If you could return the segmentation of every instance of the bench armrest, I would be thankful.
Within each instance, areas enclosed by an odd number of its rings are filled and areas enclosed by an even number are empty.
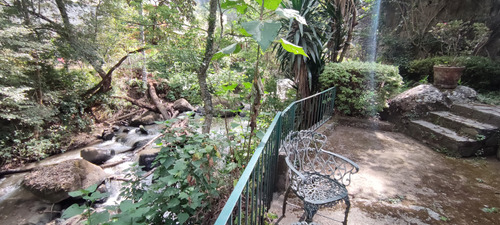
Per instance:
[[[347,186],[351,183],[351,175],[357,173],[359,170],[359,166],[355,163],[349,159],[343,156],[330,152],[321,149],[322,153],[328,155],[325,158],[325,169],[329,176]]]
[[[293,173],[297,175],[301,181],[302,182],[306,181],[306,177],[300,172],[296,169],[292,162],[290,162],[290,160],[288,156],[284,158],[286,159],[285,160],[288,167],[292,172]]]

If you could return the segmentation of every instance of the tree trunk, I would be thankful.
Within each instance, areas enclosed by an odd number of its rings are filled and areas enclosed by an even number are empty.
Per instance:
[[[210,64],[211,59],[214,53],[213,50],[213,43],[216,19],[217,5],[218,0],[210,0],[210,4],[208,20],[208,24],[207,39],[205,49],[205,53],[204,57],[197,74],[198,80],[200,87],[201,95],[204,102],[205,117],[205,121],[202,130],[203,133],[209,133],[213,117],[213,109],[212,104],[211,95],[208,90],[207,79],[206,73],[208,68]]]
[[[307,66],[302,56],[296,56],[297,60],[295,61],[294,72],[296,74],[295,81],[298,87],[298,90],[299,98],[304,98],[309,96],[310,95],[310,91],[308,79],[308,75]]]
[[[142,75],[143,87],[146,88],[148,83],[146,65],[146,57],[144,48],[141,52],[142,58]],[[140,36],[141,40],[140,40],[142,45],[145,46],[145,38],[144,31],[144,27],[141,23],[140,28]],[[143,3],[141,0],[140,5],[140,10],[139,12],[141,20],[143,20]]]
[[[261,97],[263,93],[263,86],[260,77],[259,67],[260,51],[260,46],[258,46],[257,51],[257,61],[255,67],[255,71],[253,81],[253,86],[252,91],[254,99],[253,100],[251,108],[250,125],[250,133],[248,145],[247,150],[247,154],[246,161],[248,162],[250,155],[251,145],[251,141],[257,127],[257,118],[259,114],[261,105]]]

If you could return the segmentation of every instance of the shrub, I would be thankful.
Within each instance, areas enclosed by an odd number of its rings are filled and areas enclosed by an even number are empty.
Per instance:
[[[398,68],[394,66],[384,65],[375,63],[355,62],[346,62],[342,63],[331,63],[326,66],[324,71],[319,78],[322,89],[326,89],[333,86],[337,87],[336,101],[335,103],[337,110],[346,115],[361,116],[373,116],[382,111],[384,107],[387,107],[386,100],[395,94],[397,94],[402,86],[402,79],[398,72]],[[370,85],[374,88],[371,91]]]
[[[407,74],[403,74],[403,76],[406,80],[415,82],[427,76],[431,79],[428,80],[432,83],[433,67],[434,65],[441,64],[454,60],[466,67],[466,68],[462,75],[460,83],[478,90],[490,90],[492,91],[497,90],[500,85],[500,64],[488,58],[479,56],[459,57],[454,57],[445,56],[441,57],[436,57],[419,60],[415,60],[410,63]]]

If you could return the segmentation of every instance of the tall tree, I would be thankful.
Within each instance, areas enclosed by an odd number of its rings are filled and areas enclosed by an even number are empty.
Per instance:
[[[323,44],[325,41],[326,26],[325,19],[326,15],[322,9],[318,0],[293,0],[284,4],[286,8],[296,10],[307,22],[307,24],[300,23],[297,19],[288,19],[282,20],[281,32],[283,33],[286,40],[294,44],[302,47],[304,51],[308,56],[302,55],[296,55],[285,50],[281,45],[277,45],[277,56],[280,63],[280,67],[287,77],[295,81],[297,85],[299,97],[304,98],[308,96],[317,89],[317,80],[324,65],[323,52]]]
[[[324,4],[325,11],[329,16],[329,40],[327,43],[327,60],[331,62],[342,62],[344,58],[346,53],[348,52],[353,35],[354,28],[357,24],[357,10],[358,0],[327,0]]]
[[[207,80],[207,70],[210,64],[210,62],[214,54],[214,36],[216,21],[217,6],[218,0],[210,0],[209,5],[209,13],[207,21],[208,22],[208,26],[206,43],[204,57],[201,64],[197,74],[198,80],[200,87],[201,95],[204,103],[205,119],[202,131],[204,133],[210,132],[211,125],[213,117],[213,109],[212,104],[211,95],[208,89]]]

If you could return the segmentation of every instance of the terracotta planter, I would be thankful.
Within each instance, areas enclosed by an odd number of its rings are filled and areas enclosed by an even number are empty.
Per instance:
[[[440,66],[436,65],[433,67],[434,73],[434,86],[438,88],[449,89],[453,89],[457,87],[457,84],[461,77],[462,73],[465,68],[466,67],[460,67]]]

